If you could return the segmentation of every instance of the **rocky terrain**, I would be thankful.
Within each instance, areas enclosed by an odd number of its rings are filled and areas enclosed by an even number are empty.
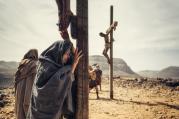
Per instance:
[[[126,79],[115,79],[114,82],[114,99],[110,99],[109,96],[109,82],[107,78],[103,78],[102,85],[102,91],[99,92],[100,99],[96,99],[96,95],[95,90],[92,90],[89,95],[89,119],[179,119],[179,86],[170,86],[165,83],[164,82],[159,80],[155,80],[137,79],[133,80],[125,78]],[[15,119],[14,110],[14,93],[13,88],[8,88],[6,89],[2,89],[1,88],[0,93],[4,95],[3,100],[2,98],[0,102],[4,101],[4,106],[1,105],[0,110],[0,115],[1,119]]]
[[[15,103],[14,93],[14,89],[12,88],[8,88],[4,89],[1,89],[0,92],[0,119],[15,119],[14,105]]]
[[[114,99],[109,99],[109,81],[107,80],[103,80],[102,90],[99,95],[101,99],[97,100],[95,91],[94,89],[90,94],[89,98],[90,116],[89,114],[90,119],[179,119],[179,86],[174,87],[168,86],[165,83],[161,84],[160,81],[156,82],[155,81],[139,80],[131,80],[122,79],[118,80],[114,80]]]

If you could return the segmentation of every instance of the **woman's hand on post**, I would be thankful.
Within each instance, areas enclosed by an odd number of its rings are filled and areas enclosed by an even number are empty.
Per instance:
[[[74,62],[72,66],[72,72],[73,74],[75,70],[77,65],[78,65],[79,61],[83,55],[82,52],[83,51],[79,51],[78,53],[78,48],[76,48],[75,51],[74,58]]]

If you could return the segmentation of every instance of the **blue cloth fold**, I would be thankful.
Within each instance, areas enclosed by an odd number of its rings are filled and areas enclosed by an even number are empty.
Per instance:
[[[66,50],[70,48],[72,48],[72,44],[70,42],[62,41],[58,41],[54,43],[42,53],[39,59],[38,69],[37,72],[32,91],[31,102],[30,108],[29,111],[29,118],[32,119],[58,119],[60,118],[62,114],[70,114],[74,113],[74,111],[71,87],[74,80],[74,76],[71,71],[72,67],[72,63],[71,61],[64,64],[62,62],[62,57]]]

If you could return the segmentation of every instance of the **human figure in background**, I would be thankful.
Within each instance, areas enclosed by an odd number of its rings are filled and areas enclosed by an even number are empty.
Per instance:
[[[89,94],[91,89],[92,90],[94,87],[96,91],[97,100],[98,98],[99,100],[99,93],[97,85],[96,77],[96,73],[94,67],[90,66],[88,67],[89,77]]]
[[[99,64],[95,64],[94,69],[94,70],[96,74],[96,81],[97,87],[99,84],[100,90],[101,91],[102,90],[101,86],[102,80],[102,70],[100,68]]]
[[[32,87],[35,77],[37,71],[36,69],[38,57],[38,51],[35,49],[31,49],[25,54],[18,67],[18,69],[16,73],[15,74],[15,114],[17,119],[26,119],[27,114],[30,102]]]

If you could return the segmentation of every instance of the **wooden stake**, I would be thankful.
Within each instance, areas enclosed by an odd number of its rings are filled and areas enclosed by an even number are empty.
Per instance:
[[[89,85],[88,76],[88,40],[88,0],[77,0],[77,46],[80,52],[81,49],[83,53],[83,57],[80,60],[79,65],[78,63],[77,76],[77,104],[76,115],[76,119],[88,119],[89,112],[88,99],[88,89]]]
[[[110,99],[113,99],[113,29],[110,33],[110,59],[109,72],[110,76],[109,74],[110,84]],[[110,6],[110,27],[113,23],[113,6]]]

